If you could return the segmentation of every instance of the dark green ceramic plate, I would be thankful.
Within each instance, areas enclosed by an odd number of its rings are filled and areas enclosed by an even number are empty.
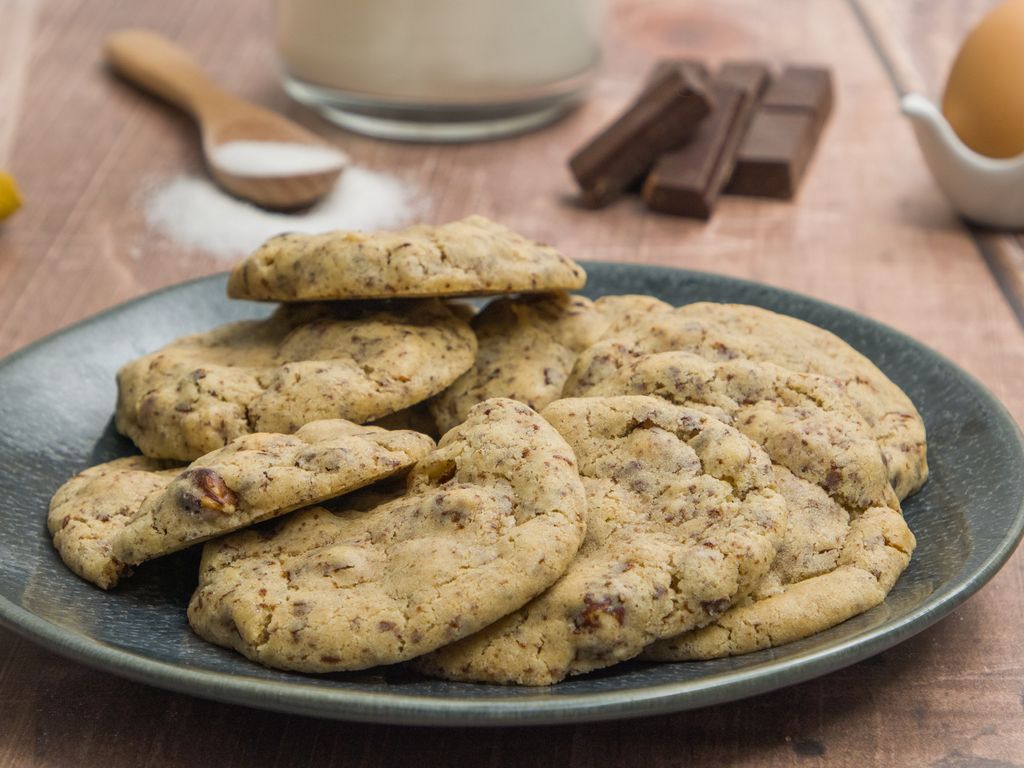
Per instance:
[[[64,480],[87,466],[133,452],[132,444],[115,433],[110,420],[115,397],[114,372],[122,363],[180,336],[227,321],[266,314],[269,306],[224,299],[223,276],[178,285],[110,311],[39,342],[0,363],[0,620],[11,629],[61,654],[111,673],[194,695],[282,711],[353,720],[424,725],[541,724],[631,717],[694,708],[749,696],[818,676],[878,653],[933,624],[980,588],[1011,555],[1024,529],[1024,453],[1020,431],[1002,406],[974,378],[913,340],[856,314],[801,296],[749,282],[677,270],[594,263],[586,266],[590,275],[587,294],[648,293],[676,304],[707,300],[751,303],[806,319],[835,332],[870,357],[914,399],[928,425],[931,477],[924,490],[905,503],[905,514],[919,541],[912,563],[884,604],[831,630],[782,648],[708,662],[656,665],[633,662],[542,689],[446,683],[423,679],[401,667],[359,674],[304,676],[265,669],[233,653],[204,643],[189,632],[184,609],[194,584],[197,554],[187,552],[147,564],[115,591],[106,594],[70,574],[51,549],[44,522],[49,497]]]

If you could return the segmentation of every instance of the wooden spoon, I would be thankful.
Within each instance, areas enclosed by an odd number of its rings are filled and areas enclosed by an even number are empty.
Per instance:
[[[116,72],[146,90],[185,110],[194,117],[200,128],[203,151],[210,174],[228,192],[267,208],[292,209],[312,205],[332,189],[347,161],[346,156],[313,134],[278,114],[250,103],[223,90],[209,80],[188,53],[161,36],[145,30],[129,29],[114,32],[107,38],[105,46],[106,58]],[[243,175],[218,166],[214,149],[226,143],[239,141],[278,142],[330,149],[338,155],[337,166],[322,170],[285,175]]]

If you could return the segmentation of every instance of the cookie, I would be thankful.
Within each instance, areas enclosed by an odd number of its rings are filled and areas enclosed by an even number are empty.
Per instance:
[[[732,425],[765,449],[772,461],[789,468],[802,478],[815,483],[854,510],[883,504],[898,509],[900,505],[891,487],[889,470],[870,426],[847,395],[847,389],[836,379],[788,370],[777,365],[740,358],[713,362],[688,352],[670,352],[642,355],[613,354],[598,358],[593,350],[610,348],[601,344],[585,353],[590,356],[583,372],[566,384],[566,394],[578,396],[655,395],[681,405],[702,409]]]
[[[470,327],[437,299],[370,306],[331,304],[285,305],[265,320],[239,322],[172,342],[161,350],[126,364],[118,373],[117,430],[133,439],[145,456],[189,461],[223,446],[239,436],[255,432],[290,433],[312,420],[340,418],[364,424],[410,406],[440,391],[472,365],[477,345]]]
[[[140,457],[116,460],[85,471],[60,488],[52,501],[48,520],[54,543],[66,563],[78,574],[108,590],[136,564],[208,539],[359,488],[407,468],[434,447],[431,438],[414,432],[392,432],[339,420],[308,423],[293,435],[259,433],[246,435],[192,463],[188,468],[167,470],[161,463]]]
[[[312,672],[359,669],[406,660],[473,633],[521,606],[560,577],[577,551],[585,531],[586,501],[573,453],[559,433],[526,405],[509,400],[491,399],[473,408],[465,422],[444,436],[435,450],[418,462],[410,473],[405,495],[377,507],[333,513],[321,506],[297,512],[270,532],[247,531],[206,544],[198,586],[188,608],[189,621],[199,636],[275,668]]]
[[[588,504],[586,540],[564,575],[543,595],[479,633],[417,660],[417,667],[428,674],[454,680],[543,685],[632,658],[652,642],[710,622],[752,591],[768,571],[785,528],[786,504],[775,489],[771,464],[765,452],[735,429],[706,414],[650,397],[558,399],[541,414],[564,436],[577,454]]]
[[[124,569],[113,557],[112,540],[117,531],[122,529],[150,494],[161,492],[182,470],[172,462],[161,461],[133,455],[86,469],[62,485],[53,496],[50,504],[47,523],[56,550],[66,565],[77,575],[107,590],[116,584]]]
[[[438,396],[431,400],[430,407],[440,432],[444,432],[461,422],[471,407],[490,397],[507,397],[521,401],[540,410],[561,395],[563,385],[579,354],[597,341],[610,324],[628,315],[638,321],[645,313],[670,309],[670,305],[648,296],[606,296],[593,301],[584,297],[558,293],[544,296],[495,300],[470,322],[478,339],[478,351],[474,365]]]
[[[703,627],[654,644],[644,651],[644,658],[661,661],[684,661],[736,655],[793,642],[836,625],[881,603],[909,562],[916,541],[899,512],[887,507],[877,507],[850,514],[818,487],[781,468],[776,468],[776,480],[789,508],[788,528],[772,569],[747,603],[734,607]]]
[[[241,436],[225,447],[196,460],[161,493],[149,496],[113,542],[114,558],[131,566],[179,549],[348,492],[407,469],[435,447],[431,437],[412,431],[390,431],[337,419],[310,422],[291,435],[263,433]]]
[[[548,245],[533,242],[482,216],[471,216],[465,219],[439,226],[418,225],[394,232],[383,231],[370,233],[339,231],[319,235],[285,234],[272,238],[234,268],[228,281],[228,295],[233,298],[293,302],[293,301],[458,296],[541,292],[582,288],[586,278],[583,268]]]
[[[602,340],[580,357],[566,387],[569,392],[581,381],[603,379],[603,371],[619,369],[624,361],[640,355],[674,350],[691,352],[711,361],[725,361],[738,358],[770,362],[787,369],[836,378],[870,427],[882,451],[893,488],[901,500],[919,488],[928,477],[924,423],[909,398],[870,361],[832,333],[800,320],[747,305],[700,303],[682,307],[646,319],[641,325],[626,318],[610,327]]]

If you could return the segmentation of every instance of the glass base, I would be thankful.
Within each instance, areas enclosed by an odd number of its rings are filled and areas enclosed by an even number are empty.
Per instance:
[[[432,105],[383,102],[303,82],[285,73],[281,73],[284,88],[293,99],[316,110],[329,120],[346,129],[376,138],[402,141],[452,143],[497,139],[537,129],[560,119],[579,104],[586,90],[577,80],[572,88],[561,93],[512,103],[468,105]]]

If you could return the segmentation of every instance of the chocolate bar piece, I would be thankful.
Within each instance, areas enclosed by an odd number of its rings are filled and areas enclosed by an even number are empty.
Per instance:
[[[601,207],[610,203],[626,189],[645,175],[659,155],[679,145],[691,136],[699,123],[711,110],[713,103],[704,85],[691,69],[675,67],[663,70],[647,85],[633,104],[614,122],[571,158],[569,165],[581,188],[583,202],[590,207]]]
[[[790,199],[795,195],[818,142],[824,124],[832,108],[832,84],[829,70],[807,67],[788,67],[778,80],[770,84],[738,153],[735,169],[726,188],[727,193],[771,198]]]
[[[660,157],[645,181],[642,195],[649,209],[682,216],[708,219],[723,187],[732,173],[737,149],[747,130],[753,110],[752,95],[743,88],[716,82],[712,91],[717,107],[701,124],[692,139],[680,148]]]
[[[816,142],[815,121],[811,113],[762,110],[755,115],[743,143],[726,190],[730,194],[786,199],[794,197],[812,155]]]
[[[728,62],[720,68],[714,79],[713,93],[717,106],[714,112],[702,122],[691,141],[660,158],[647,178],[643,192],[646,203],[650,209],[678,215],[706,219],[710,217],[714,206],[733,169],[738,147],[748,128],[757,101],[768,85],[770,76],[768,66],[759,62]],[[659,64],[659,70],[667,66],[702,66],[688,61],[666,61]]]
[[[787,67],[779,78],[772,82],[763,97],[762,106],[765,110],[804,111],[813,113],[818,130],[822,126],[831,112],[833,100],[833,94],[831,74],[827,69],[812,67]]]
[[[733,61],[723,63],[715,76],[715,82],[728,84],[742,89],[749,93],[753,99],[758,100],[762,97],[771,79],[771,72],[769,67],[766,63],[752,61],[748,62]]]

